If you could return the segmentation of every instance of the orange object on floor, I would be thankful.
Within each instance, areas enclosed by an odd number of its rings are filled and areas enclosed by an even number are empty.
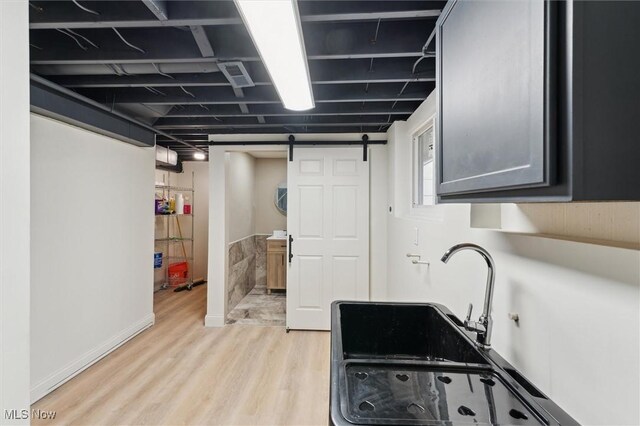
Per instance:
[[[169,286],[178,286],[186,283],[188,279],[188,262],[177,262],[169,265],[168,274]]]

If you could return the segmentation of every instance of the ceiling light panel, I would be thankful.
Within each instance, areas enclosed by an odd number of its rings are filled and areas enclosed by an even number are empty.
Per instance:
[[[314,102],[298,9],[296,0],[235,0],[236,5],[276,89],[286,109],[299,111],[307,110],[314,107]]]

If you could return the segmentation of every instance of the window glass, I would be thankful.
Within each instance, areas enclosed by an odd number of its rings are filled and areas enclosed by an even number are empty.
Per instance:
[[[414,175],[413,177],[414,187],[413,206],[435,205],[434,190],[434,142],[433,125],[421,133],[414,137],[413,142],[413,155]]]

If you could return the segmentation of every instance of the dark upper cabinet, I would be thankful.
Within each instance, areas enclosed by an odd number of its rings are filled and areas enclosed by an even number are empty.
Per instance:
[[[436,25],[438,116],[436,129],[437,145],[437,194],[440,202],[561,201],[597,200],[640,200],[640,2],[563,2],[538,0],[516,1],[482,1],[458,0],[448,2]]]

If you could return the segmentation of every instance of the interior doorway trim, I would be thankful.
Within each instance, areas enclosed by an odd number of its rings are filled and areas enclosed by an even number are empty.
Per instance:
[[[209,247],[208,270],[207,299],[207,312],[203,322],[206,327],[221,327],[225,326],[228,311],[227,300],[227,292],[229,285],[228,279],[229,273],[228,246],[230,242],[228,225],[229,219],[226,206],[228,197],[227,188],[229,177],[228,152],[245,152],[268,151],[286,152],[286,147],[276,144],[261,143],[260,147],[249,145],[211,146],[209,152],[209,189],[210,193],[209,202]]]

